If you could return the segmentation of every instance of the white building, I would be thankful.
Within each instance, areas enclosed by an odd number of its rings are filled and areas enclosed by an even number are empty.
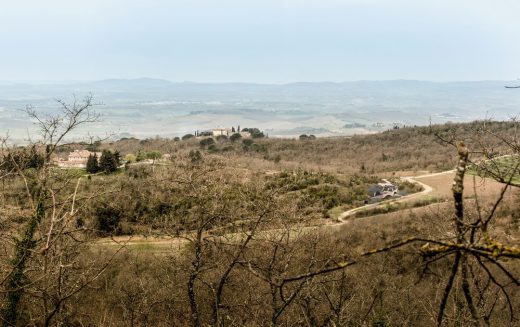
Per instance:
[[[91,152],[87,150],[75,150],[70,153],[67,160],[61,159],[57,161],[57,166],[64,168],[85,168],[90,155],[96,155],[98,160],[101,156],[101,152]]]
[[[222,135],[229,137],[230,136],[233,134],[232,129],[228,128],[217,128],[212,130],[213,136],[216,137]]]

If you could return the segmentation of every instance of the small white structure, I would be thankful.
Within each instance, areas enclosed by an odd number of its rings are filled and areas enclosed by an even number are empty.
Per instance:
[[[228,137],[233,134],[232,129],[228,128],[216,128],[218,129],[213,129],[212,132],[214,137],[223,135]]]
[[[98,160],[101,156],[101,152],[91,152],[87,150],[75,150],[68,155],[68,160],[58,159],[57,163],[58,167],[65,168],[85,168],[88,160],[89,156],[96,155]]]

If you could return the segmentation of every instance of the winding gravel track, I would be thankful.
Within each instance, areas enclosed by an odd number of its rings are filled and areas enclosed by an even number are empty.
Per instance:
[[[366,205],[349,210],[342,213],[338,218],[339,224],[345,223],[347,222],[346,218],[360,212],[372,209],[391,203],[397,203],[407,201],[414,198],[418,198],[427,195],[433,191],[432,187],[422,182],[416,180],[416,178],[421,178],[432,177],[445,174],[452,173],[455,171],[453,170],[452,170],[442,172],[426,174],[425,175],[413,176],[401,177],[402,180],[421,185],[423,187],[423,191],[407,195],[401,197]]]

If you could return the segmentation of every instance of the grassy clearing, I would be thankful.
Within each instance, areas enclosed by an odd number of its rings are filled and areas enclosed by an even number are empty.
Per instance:
[[[485,178],[491,178],[500,182],[505,183],[510,182],[511,184],[520,186],[520,156],[516,155],[508,156],[499,157],[484,161],[478,164],[468,167],[467,173]]]

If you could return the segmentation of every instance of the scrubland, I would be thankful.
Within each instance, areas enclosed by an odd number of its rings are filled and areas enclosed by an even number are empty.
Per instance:
[[[117,150],[123,155],[152,150],[171,155],[169,159],[148,164],[131,164],[117,173],[87,175],[80,171],[61,170],[46,166],[38,167],[8,166],[7,154],[23,150],[3,148],[0,218],[0,304],[5,326],[298,326],[517,326],[520,322],[519,280],[520,204],[517,188],[488,179],[466,175],[461,203],[451,189],[455,173],[420,179],[434,188],[435,201],[425,201],[387,213],[372,212],[367,217],[352,217],[340,225],[330,215],[331,210],[345,210],[363,205],[368,186],[384,178],[450,170],[461,164],[464,146],[454,147],[455,141],[465,140],[473,164],[501,155],[519,153],[514,144],[505,142],[515,136],[517,123],[479,122],[399,129],[366,136],[296,140],[278,139],[255,139],[248,143],[219,139],[211,147],[200,144],[200,138],[176,141],[167,139],[132,139],[96,144],[97,149]],[[74,144],[56,147],[57,154],[94,145]],[[27,238],[30,218],[37,216],[31,236]]]

